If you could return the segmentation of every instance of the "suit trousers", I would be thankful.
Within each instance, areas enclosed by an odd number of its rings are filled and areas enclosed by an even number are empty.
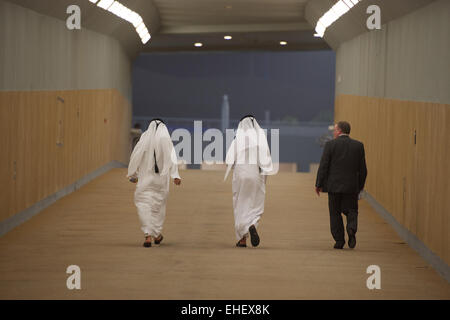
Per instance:
[[[348,233],[352,231],[355,235],[357,231],[358,203],[358,193],[332,193],[328,192],[328,199],[330,218],[330,223],[331,233],[335,241],[341,243],[345,243],[345,237],[342,213],[346,215],[347,219],[347,224],[346,229]]]

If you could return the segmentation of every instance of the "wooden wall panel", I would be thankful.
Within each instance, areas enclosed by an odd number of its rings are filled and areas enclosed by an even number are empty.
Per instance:
[[[340,95],[336,98],[335,121],[348,120],[352,126],[351,136],[365,143],[368,172],[366,190],[394,216],[396,220],[414,234],[447,263],[450,264],[450,250],[448,233],[450,229],[450,182],[450,105],[432,103],[404,101],[348,95]]]
[[[114,160],[127,163],[131,149],[129,134],[131,123],[131,105],[116,89],[103,90],[9,92],[0,92],[0,138],[1,146],[0,169],[0,221],[6,219],[67,186],[89,173]]]

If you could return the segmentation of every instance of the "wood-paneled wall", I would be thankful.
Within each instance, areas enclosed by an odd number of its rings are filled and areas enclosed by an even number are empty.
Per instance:
[[[450,105],[433,103],[407,101],[348,95],[340,95],[336,98],[335,111],[335,121],[347,120],[352,125],[351,136],[363,142],[365,146],[368,174],[366,190],[394,216],[396,220],[414,234],[445,262],[450,265],[450,247],[449,243],[450,217]]]
[[[101,90],[10,92],[0,92],[0,153],[0,221],[10,217],[52,194],[71,184],[87,174],[115,159],[127,164],[131,148],[129,133],[131,122],[131,104],[115,89]]]

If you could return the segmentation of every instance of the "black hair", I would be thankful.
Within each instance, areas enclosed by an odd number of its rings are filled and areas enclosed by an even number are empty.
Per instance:
[[[337,127],[342,131],[342,133],[346,134],[350,134],[351,128],[350,124],[346,121],[340,121],[337,123]]]

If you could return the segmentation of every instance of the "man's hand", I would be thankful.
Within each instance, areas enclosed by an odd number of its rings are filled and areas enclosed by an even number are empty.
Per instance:
[[[363,197],[363,190],[361,190],[358,194],[358,200],[361,200]]]
[[[133,183],[137,183],[138,182],[138,178],[134,176],[132,177],[131,178],[130,176],[129,181]]]
[[[181,184],[181,179],[177,178],[174,179],[174,184],[178,186]]]
[[[315,187],[315,192],[316,192],[318,196],[320,196],[320,192],[322,192],[322,188]]]

